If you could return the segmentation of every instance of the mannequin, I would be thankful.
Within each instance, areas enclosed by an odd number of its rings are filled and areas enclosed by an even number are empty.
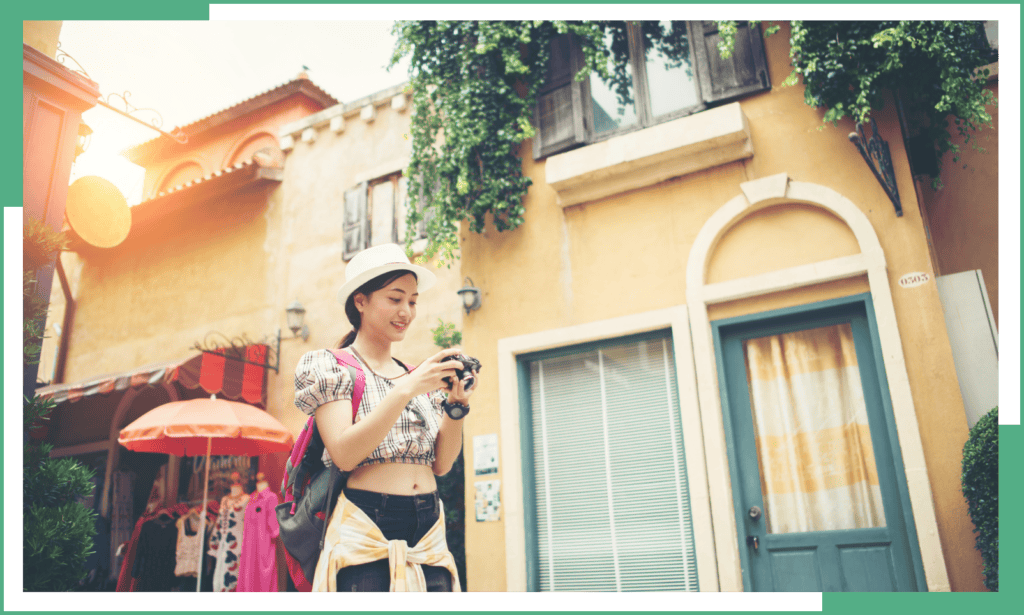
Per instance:
[[[244,491],[240,473],[234,471],[231,475],[232,482],[229,493],[222,498],[217,524],[210,540],[210,548],[208,553],[217,559],[213,579],[213,591],[218,592],[223,591],[228,592],[235,591],[238,580],[238,558],[243,540],[243,522],[245,510],[250,498]]]
[[[244,489],[241,483],[241,477],[239,472],[233,472],[231,475],[232,483],[230,487],[230,492],[229,496],[232,498],[237,498],[244,494]]]
[[[258,472],[256,476],[257,480],[255,491],[254,493],[258,493],[263,491],[269,488],[269,483],[266,481],[264,472]]]

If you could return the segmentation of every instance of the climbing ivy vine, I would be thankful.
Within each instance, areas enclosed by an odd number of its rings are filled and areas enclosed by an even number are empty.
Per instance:
[[[979,150],[972,136],[982,127],[992,127],[992,118],[986,107],[997,104],[994,95],[984,85],[989,71],[977,69],[997,60],[984,33],[982,21],[791,21],[790,41],[791,73],[784,82],[786,86],[803,81],[805,101],[810,106],[825,108],[824,122],[835,125],[846,116],[858,124],[868,121],[871,111],[883,108],[885,91],[897,93],[903,103],[910,128],[923,134],[934,144],[933,152],[937,163],[947,151],[953,151],[953,162],[959,161],[959,139]],[[718,22],[722,40],[721,50],[724,56],[731,52],[736,30],[734,22]],[[767,35],[777,30],[777,26],[764,30]]]
[[[428,242],[425,259],[439,254],[439,262],[451,264],[457,250],[456,223],[468,219],[471,231],[482,233],[489,217],[498,231],[513,230],[524,222],[522,199],[532,181],[522,174],[521,143],[534,135],[531,112],[550,56],[550,39],[562,33],[573,33],[582,41],[586,65],[580,75],[594,71],[606,76],[610,74],[600,42],[604,30],[595,23],[547,21],[398,21],[392,32],[398,37],[391,66],[407,55],[410,59],[410,88],[412,96],[412,157],[406,172],[410,193],[420,205],[410,209],[407,221],[411,232],[426,213]]]
[[[524,222],[523,199],[532,181],[522,173],[521,144],[535,134],[531,116],[550,56],[550,40],[566,32],[576,36],[584,55],[577,81],[593,73],[614,89],[622,106],[631,102],[624,22],[508,21],[398,21],[392,30],[398,38],[390,66],[410,57],[411,126],[412,156],[405,173],[418,207],[408,208],[409,249],[416,226],[426,216],[428,244],[423,261],[437,256],[439,264],[452,264],[458,248],[457,225],[466,219],[472,232],[483,233],[489,219],[498,231],[514,230]],[[860,124],[884,103],[883,91],[899,91],[911,110],[920,116],[914,126],[934,141],[936,161],[948,150],[960,151],[949,130],[948,116],[952,116],[955,132],[969,144],[978,127],[992,125],[986,107],[996,102],[974,70],[991,61],[977,22],[793,22],[790,35],[792,72],[785,82],[792,85],[803,79],[806,104],[827,108],[823,120],[835,124],[847,115]],[[671,58],[684,58],[689,46],[682,29],[664,28],[657,22],[644,22],[641,32],[647,43]],[[719,22],[723,57],[729,55],[736,30],[736,22]],[[766,36],[779,29],[776,25],[765,29]]]

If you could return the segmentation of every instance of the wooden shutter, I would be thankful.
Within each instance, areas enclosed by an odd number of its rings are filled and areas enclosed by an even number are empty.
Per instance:
[[[698,71],[702,97],[706,103],[720,102],[767,90],[771,87],[764,50],[762,33],[758,24],[752,27],[745,21],[738,22],[734,51],[730,59],[722,59],[717,46],[721,39],[715,21],[697,21],[690,24],[694,49],[698,62]]]
[[[534,113],[534,124],[537,129],[533,142],[533,152],[535,161],[587,141],[583,107],[585,82],[576,82],[574,76],[582,67],[581,53],[578,46],[567,33],[555,37],[551,42],[551,56],[544,83],[540,89]]]
[[[408,193],[408,177],[402,176],[398,179],[398,183],[397,193],[395,201],[396,205],[395,221],[396,229],[397,243],[404,244],[407,231],[407,218],[409,209],[410,201]],[[413,240],[418,238],[419,234],[414,234]]]
[[[358,186],[345,192],[343,231],[343,260],[348,260],[357,253],[367,247],[367,195],[368,183],[364,182]]]
[[[527,362],[530,398],[528,429],[523,435],[530,441],[532,473],[523,483],[534,487],[525,495],[533,499],[535,542],[528,555],[529,589],[545,591],[698,591],[698,582],[671,336],[665,335],[650,339],[614,342]]]
[[[370,218],[368,225],[370,229],[369,238],[371,247],[387,243],[392,243],[396,241],[395,216],[395,206],[396,200],[395,187],[396,183],[393,178],[388,178],[383,181],[376,183],[369,190],[370,201],[368,209]]]

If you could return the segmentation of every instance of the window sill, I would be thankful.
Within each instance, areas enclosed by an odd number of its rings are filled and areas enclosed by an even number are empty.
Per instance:
[[[987,69],[989,73],[986,79],[987,82],[998,81],[999,65],[998,61],[987,65],[979,67],[976,71],[976,75],[981,76],[983,71]]]
[[[738,102],[701,112],[586,146],[569,152],[550,156],[545,164],[547,183],[557,192],[559,205],[566,207],[597,200],[752,156],[753,151],[748,122]]]

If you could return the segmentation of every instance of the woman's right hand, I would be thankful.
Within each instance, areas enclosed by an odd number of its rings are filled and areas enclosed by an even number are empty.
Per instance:
[[[409,396],[413,397],[447,387],[443,379],[447,377],[455,378],[455,368],[463,369],[464,365],[460,361],[447,360],[450,356],[460,354],[461,350],[456,347],[442,350],[424,361],[410,372],[402,385]]]

